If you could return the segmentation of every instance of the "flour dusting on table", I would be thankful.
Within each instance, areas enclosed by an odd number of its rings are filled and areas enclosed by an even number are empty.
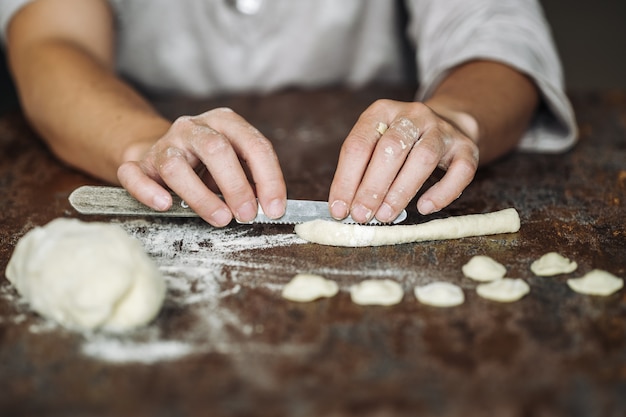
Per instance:
[[[81,353],[87,357],[111,363],[151,363],[176,360],[202,353],[226,353],[231,356],[241,354],[243,364],[248,352],[269,354],[299,355],[311,348],[305,343],[268,344],[260,341],[265,326],[263,322],[253,322],[257,317],[241,317],[241,311],[229,306],[229,298],[246,297],[245,291],[256,289],[275,295],[278,301],[283,286],[296,274],[312,266],[316,268],[314,272],[331,278],[352,277],[395,279],[409,286],[414,285],[416,276],[406,271],[354,266],[327,266],[310,264],[307,257],[293,257],[290,251],[280,251],[280,247],[307,244],[288,227],[281,231],[250,226],[236,226],[217,229],[199,220],[174,221],[166,219],[135,219],[117,222],[130,234],[140,240],[146,251],[158,266],[167,284],[167,293],[163,308],[157,320],[146,327],[122,334],[96,332],[83,334],[79,348]],[[27,307],[17,302],[20,311],[13,321],[16,325],[28,319],[30,332],[38,335],[64,330],[61,326],[29,314]],[[3,288],[2,297],[14,297],[9,285]],[[348,286],[339,279],[340,291],[348,291]]]
[[[193,325],[168,332],[154,323],[129,335],[96,334],[86,337],[82,347],[83,354],[96,359],[117,363],[148,363],[178,359],[195,353],[218,352],[230,352],[237,343],[231,341],[234,330],[239,332],[238,338],[251,335],[256,327],[241,320],[236,313],[221,303],[222,299],[239,294],[243,285],[250,287],[261,284],[252,279],[245,279],[238,271],[242,268],[252,275],[260,270],[277,266],[268,260],[258,260],[258,250],[305,243],[290,231],[283,234],[260,234],[251,227],[240,227],[217,229],[199,221],[178,223],[157,219],[149,221],[135,220],[119,223],[127,232],[141,241],[146,251],[157,264],[166,281],[168,290],[164,307],[166,311],[184,312]],[[290,269],[283,261],[282,268]]]

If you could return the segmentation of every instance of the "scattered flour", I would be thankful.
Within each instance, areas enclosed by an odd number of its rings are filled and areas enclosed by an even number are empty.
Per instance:
[[[145,250],[155,262],[164,278],[167,288],[164,310],[184,312],[186,325],[176,329],[174,337],[155,323],[125,334],[116,334],[104,332],[85,332],[80,350],[86,356],[111,363],[150,363],[175,359],[201,352],[227,352],[250,349],[263,349],[249,337],[263,328],[257,324],[246,322],[233,310],[224,305],[223,300],[237,295],[245,287],[261,286],[278,291],[283,286],[279,278],[274,282],[260,282],[258,271],[276,266],[270,257],[259,256],[259,250],[305,243],[289,230],[283,234],[266,234],[249,227],[215,229],[200,221],[172,222],[165,219],[134,219],[117,223],[131,235],[139,239]],[[8,300],[19,310],[14,315],[1,318],[2,322],[10,322],[17,325],[26,322],[31,333],[42,334],[65,330],[54,322],[33,315],[9,283],[1,283],[0,288],[0,298]],[[296,265],[280,262],[288,275],[295,271]],[[295,346],[284,346],[283,351],[299,351]],[[251,342],[249,347],[241,347],[242,340]]]
[[[267,233],[251,227],[240,227],[216,229],[200,221],[190,220],[179,222],[163,219],[134,219],[116,222],[131,235],[140,240],[145,250],[155,262],[164,278],[167,288],[164,311],[175,311],[184,315],[184,326],[171,325],[176,331],[164,329],[157,322],[126,334],[119,335],[102,332],[85,333],[79,349],[82,354],[93,359],[113,363],[150,363],[175,360],[188,356],[210,352],[222,353],[234,357],[243,375],[249,366],[245,359],[250,352],[272,355],[302,355],[314,348],[306,343],[285,343],[278,346],[260,342],[256,335],[264,332],[263,323],[255,323],[253,318],[241,317],[237,310],[228,306],[228,298],[235,297],[247,289],[261,288],[275,293],[279,296],[288,279],[303,270],[301,262],[272,253],[271,249],[307,243],[287,228],[284,233]],[[339,268],[316,266],[314,272],[333,279],[337,276],[340,289],[348,292],[350,286],[341,283],[341,277],[360,277],[372,279],[392,279],[417,285],[420,279],[414,271],[372,267],[360,268]],[[67,331],[53,322],[33,315],[9,283],[0,284],[0,298],[9,300],[17,307],[17,314],[2,318],[2,322],[17,324],[27,323],[29,331],[38,334]],[[277,273],[271,277],[258,272],[269,268]]]
[[[177,341],[157,340],[146,342],[136,342],[120,340],[104,337],[94,337],[87,340],[82,347],[83,354],[113,363],[127,363],[132,362],[149,364],[159,361],[175,360],[194,352],[194,346],[188,343]]]
[[[289,278],[305,269],[297,260],[284,257],[270,249],[307,243],[287,228],[284,233],[269,234],[250,227],[240,227],[215,229],[200,221],[173,222],[167,219],[135,220],[118,222],[121,227],[141,241],[146,251],[156,263],[166,282],[167,288],[164,310],[184,314],[184,326],[177,327],[174,321],[169,330],[155,323],[127,334],[120,335],[98,332],[84,334],[80,352],[87,357],[111,363],[149,363],[177,360],[191,355],[213,352],[227,354],[234,360],[233,364],[245,375],[249,374],[249,353],[276,355],[301,355],[313,352],[316,343],[285,343],[278,346],[262,342],[254,336],[265,331],[264,323],[254,322],[254,318],[240,316],[237,310],[229,307],[229,298],[239,296],[248,289],[259,288],[279,294]],[[353,277],[372,280],[394,280],[408,286],[423,286],[431,280],[429,274],[407,269],[381,268],[375,266],[359,268],[353,266],[335,267],[315,265],[314,272],[335,280],[342,291],[349,291],[351,279],[342,281],[342,277]],[[32,333],[48,333],[66,330],[53,322],[33,316],[9,283],[0,283],[0,299],[8,300],[16,306],[16,313],[11,316],[0,317],[1,323],[26,324]],[[272,278],[258,272],[270,268],[277,273]]]

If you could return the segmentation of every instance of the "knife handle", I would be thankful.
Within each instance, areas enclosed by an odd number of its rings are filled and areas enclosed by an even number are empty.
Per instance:
[[[120,187],[92,186],[81,186],[72,192],[69,197],[69,201],[73,208],[82,214],[89,215],[109,215],[132,216],[153,216],[176,217],[197,217],[199,216],[176,195],[172,194],[173,203],[170,209],[166,211],[156,211],[140,202],[133,197],[124,189]]]

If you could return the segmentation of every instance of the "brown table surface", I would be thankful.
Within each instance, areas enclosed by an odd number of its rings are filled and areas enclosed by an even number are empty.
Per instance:
[[[332,248],[303,243],[294,237],[292,226],[234,225],[217,230],[196,219],[180,220],[80,217],[66,199],[75,186],[99,182],[67,168],[54,159],[18,113],[0,118],[0,268],[3,272],[17,240],[28,230],[60,216],[116,222],[142,241],[165,275],[169,287],[164,307],[153,324],[125,335],[69,331],[32,313],[5,278],[0,281],[0,415],[84,416],[88,415],[145,416],[376,416],[399,415],[481,416],[623,416],[626,411],[626,307],[624,290],[606,298],[575,294],[565,280],[598,267],[626,279],[626,94],[622,92],[571,94],[581,129],[580,143],[571,151],[560,155],[514,154],[481,171],[456,203],[437,215],[424,219],[410,206],[409,224],[437,217],[486,212],[514,206],[520,212],[522,228],[514,234],[373,248]],[[249,96],[208,101],[162,100],[156,104],[169,116],[197,113],[220,104],[233,107],[275,142],[292,198],[326,199],[340,144],[360,112],[377,97],[411,99],[412,89],[371,89],[359,90],[290,91],[265,97]],[[476,283],[462,276],[461,266],[477,253],[494,257],[508,268],[507,276],[524,278],[531,286],[531,293],[518,302],[504,305],[477,297]],[[339,282],[341,291],[335,298],[302,304],[281,299],[281,286],[299,272],[319,273]],[[389,307],[362,307],[350,302],[349,285],[368,278],[387,278],[401,282],[406,294],[402,303]],[[438,280],[459,284],[465,291],[465,305],[444,310],[419,304],[412,295],[414,286]],[[530,262],[554,249],[579,263],[576,273],[548,278],[535,277],[529,270]]]

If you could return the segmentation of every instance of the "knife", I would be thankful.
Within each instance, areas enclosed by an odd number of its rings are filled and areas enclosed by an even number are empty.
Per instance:
[[[177,196],[172,193],[173,201],[172,207],[166,211],[156,211],[138,201],[124,189],[120,187],[102,186],[80,186],[69,195],[69,201],[73,208],[81,214],[90,215],[144,216],[175,217],[198,217],[198,215]],[[296,200],[287,200],[286,214],[278,219],[271,219],[265,215],[260,205],[258,205],[258,214],[250,223],[295,224],[317,219],[337,221],[329,213],[328,203],[324,201]],[[396,224],[405,220],[408,215],[404,209],[392,223]],[[337,222],[345,223],[357,223],[350,217]],[[374,219],[367,224],[383,224]]]

